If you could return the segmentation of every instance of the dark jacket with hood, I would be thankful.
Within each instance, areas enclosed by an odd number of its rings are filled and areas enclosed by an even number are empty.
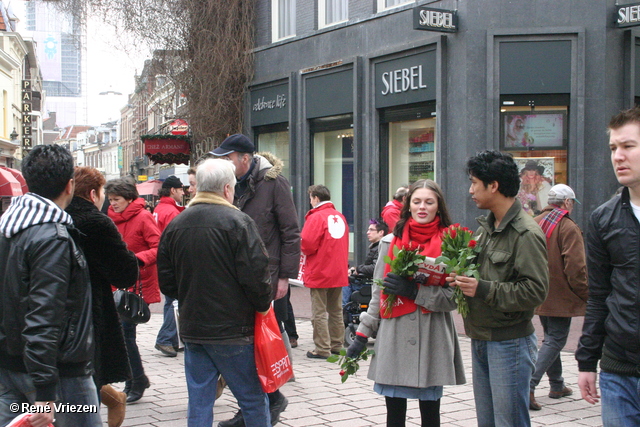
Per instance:
[[[96,347],[94,369],[94,379],[98,389],[103,385],[128,380],[131,376],[121,323],[115,307],[111,286],[127,288],[136,282],[138,271],[138,264],[135,254],[129,251],[113,221],[90,202],[80,197],[74,197],[71,203],[65,210],[72,216],[74,225],[80,232],[78,243],[85,255],[88,263],[91,281],[93,304],[93,319]]]
[[[296,210],[292,196],[290,184],[286,178],[281,175],[283,164],[281,160],[269,153],[259,153],[254,156],[254,160],[248,175],[237,184],[234,205],[247,214],[255,221],[262,239],[269,255],[269,268],[272,286],[277,285],[278,278],[297,278],[300,260],[300,233]]]
[[[620,375],[639,376],[640,356],[640,317],[639,313],[640,287],[640,224],[634,214],[630,201],[629,188],[624,188],[621,195],[613,198],[596,209],[591,215],[587,231],[587,258],[589,285],[589,295],[582,333],[576,355],[579,371],[596,372],[598,360],[603,371]]]
[[[84,255],[71,236],[77,234],[70,216],[51,201],[31,192],[14,199],[10,207],[0,220],[0,296],[0,367],[13,371],[29,373],[36,390],[35,401],[55,401],[59,377],[74,377],[91,375],[94,350],[89,273]]]

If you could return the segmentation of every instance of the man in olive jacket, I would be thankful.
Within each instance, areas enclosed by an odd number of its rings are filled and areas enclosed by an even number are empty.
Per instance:
[[[588,294],[586,259],[582,231],[569,215],[572,211],[576,200],[574,191],[566,184],[557,184],[550,189],[548,195],[548,206],[544,208],[541,214],[534,218],[540,225],[547,239],[547,246],[550,278],[548,296],[543,304],[534,311],[539,315],[544,332],[544,339],[539,351],[536,368],[531,380],[530,392],[530,409],[540,411],[541,407],[535,399],[534,392],[545,372],[549,378],[550,388],[549,397],[555,399],[571,395],[573,390],[565,385],[562,373],[562,363],[559,355],[566,343],[570,329],[572,317],[584,316]]]
[[[534,309],[544,301],[548,291],[548,272],[545,236],[533,218],[525,213],[516,197],[520,183],[517,166],[510,155],[494,151],[485,151],[469,159],[467,167],[471,182],[469,191],[478,208],[490,210],[489,215],[477,218],[480,226],[474,237],[480,250],[477,261],[479,278],[452,275],[448,279],[452,285],[460,287],[469,305],[469,312],[464,321],[466,333],[472,339],[472,361],[474,392],[478,426],[530,426],[529,408],[529,387],[537,353],[537,342],[532,321]]]

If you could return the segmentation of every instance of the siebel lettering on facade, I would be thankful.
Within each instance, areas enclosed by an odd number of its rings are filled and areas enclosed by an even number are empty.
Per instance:
[[[630,4],[617,6],[615,17],[615,22],[618,27],[624,27],[635,26],[640,25],[640,3],[636,3],[634,4]]]
[[[457,32],[457,12],[455,11],[418,6],[414,8],[414,29],[431,31],[450,32]]]
[[[381,77],[383,87],[381,91],[382,95],[404,92],[411,90],[417,90],[427,88],[427,85],[423,83],[422,72],[422,65],[409,67],[382,73]]]

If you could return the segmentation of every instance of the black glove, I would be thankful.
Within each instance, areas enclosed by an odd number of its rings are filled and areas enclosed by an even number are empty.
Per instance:
[[[362,352],[366,345],[368,340],[366,337],[357,334],[352,344],[348,348],[346,352],[346,356],[350,358],[354,358],[358,356]]]
[[[412,300],[416,298],[418,291],[416,284],[406,278],[390,272],[384,280],[384,292],[387,294],[392,294],[401,296],[406,297]]]

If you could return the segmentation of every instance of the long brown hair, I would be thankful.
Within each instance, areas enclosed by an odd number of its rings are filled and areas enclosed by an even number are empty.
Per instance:
[[[407,221],[411,216],[410,209],[411,198],[413,194],[417,189],[424,188],[428,189],[434,192],[437,196],[438,208],[437,216],[439,216],[441,225],[443,227],[447,227],[452,224],[446,205],[443,193],[441,189],[437,183],[429,179],[421,179],[410,185],[400,213],[400,218],[395,227],[393,233],[397,237],[402,238],[403,229]]]

